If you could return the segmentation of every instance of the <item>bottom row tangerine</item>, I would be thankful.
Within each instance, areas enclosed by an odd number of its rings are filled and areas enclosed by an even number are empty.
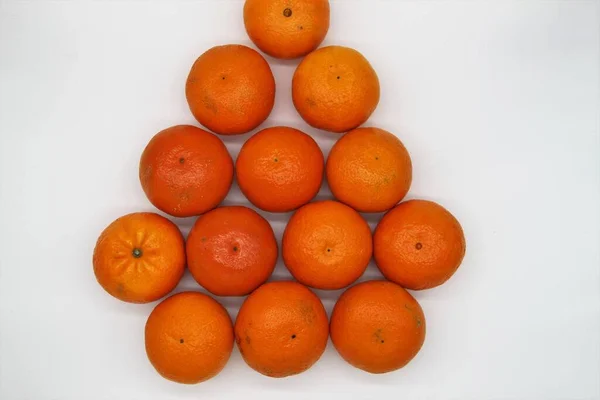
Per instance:
[[[224,368],[232,351],[234,339],[246,363],[261,374],[272,377],[284,377],[301,373],[316,363],[325,350],[329,334],[337,351],[351,365],[371,373],[385,373],[401,368],[414,358],[424,343],[426,326],[423,312],[417,301],[399,285],[386,281],[371,281],[358,284],[345,291],[335,305],[329,325],[326,312],[320,300],[311,290],[295,281],[265,283],[248,296],[241,307],[234,326],[225,308],[208,295],[196,292],[185,292],[174,295],[161,302],[150,314],[145,329],[145,344],[148,358],[160,375],[175,382],[190,384],[199,383],[215,376]]]

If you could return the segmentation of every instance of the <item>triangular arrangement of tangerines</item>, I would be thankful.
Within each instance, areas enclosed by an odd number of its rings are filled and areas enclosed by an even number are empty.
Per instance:
[[[93,266],[98,282],[111,295],[126,302],[145,303],[159,300],[175,289],[187,266],[197,283],[216,296],[247,296],[233,324],[226,310],[213,298],[199,292],[181,292],[162,301],[150,314],[144,334],[149,361],[164,378],[183,383],[199,383],[220,373],[229,358],[235,341],[246,363],[261,374],[276,378],[302,373],[323,355],[329,335],[340,355],[350,364],[371,373],[389,372],[403,367],[418,353],[425,340],[425,317],[419,304],[405,289],[419,290],[435,287],[449,279],[458,268],[465,254],[465,238],[459,222],[439,204],[422,200],[402,201],[412,182],[412,164],[408,151],[396,136],[379,128],[361,128],[378,105],[380,94],[379,77],[365,57],[356,50],[336,45],[317,49],[329,30],[329,0],[245,0],[244,21],[249,36],[259,49],[275,58],[301,58],[292,81],[292,100],[299,114],[311,127],[342,134],[325,161],[322,151],[312,137],[294,127],[273,127],[261,130],[244,143],[235,165],[226,147],[216,135],[198,127],[183,124],[163,130],[152,138],[141,155],[139,177],[146,196],[157,209],[176,217],[198,217],[186,241],[174,223],[155,213],[133,213],[117,219],[103,231],[94,249]],[[275,102],[275,80],[267,60],[255,50],[240,44],[212,47],[194,62],[184,89],[192,113],[201,125],[220,136],[251,132],[269,117]],[[251,208],[240,206],[218,207],[231,188],[234,174],[244,195],[256,208],[273,213],[294,212],[285,229],[280,250],[269,222]],[[335,305],[330,322],[319,298],[309,288],[336,290],[350,286],[362,276],[372,257],[386,279],[359,283],[346,290]],[[296,281],[268,282],[281,250],[284,263]],[[325,175],[335,200],[313,202]],[[373,234],[360,213],[386,212]]]

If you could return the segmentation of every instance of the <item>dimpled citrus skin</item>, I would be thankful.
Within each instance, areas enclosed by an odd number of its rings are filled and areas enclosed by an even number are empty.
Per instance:
[[[266,53],[276,58],[291,59],[305,55],[316,49],[324,39],[329,28],[330,14],[329,0],[246,0],[244,8],[244,21],[247,33],[256,46]]]
[[[466,247],[465,237],[461,226],[454,216],[443,207],[434,202],[422,200],[412,200],[400,204],[386,214],[382,219],[376,229],[374,236],[374,254],[376,263],[384,276],[391,281],[395,282],[408,289],[417,290],[432,288],[440,285],[447,281],[456,271],[464,258]]]
[[[242,206],[230,206],[217,208],[199,217],[191,230],[186,243],[188,267],[195,280],[202,286],[215,295],[224,296],[241,296],[246,295],[266,281],[275,267],[278,255],[277,243],[272,228],[266,220],[253,210]]]
[[[233,161],[222,141],[216,136],[197,127],[186,125],[179,125],[161,131],[150,140],[141,157],[139,171],[140,182],[147,197],[155,207],[173,216],[184,217],[199,215],[215,207],[226,197],[233,179]]]
[[[384,130],[376,128],[359,128],[349,132],[336,142],[329,155],[326,167],[326,173],[329,185],[334,196],[340,201],[361,212],[382,212],[390,209],[405,197],[410,188],[412,180],[412,163],[408,152],[400,140],[395,136]]]
[[[244,302],[241,307],[235,323],[235,334],[236,342],[245,361],[250,367],[264,375],[272,377],[284,377],[301,373],[311,367],[323,354],[328,340],[329,330],[326,312],[319,298],[306,287],[296,282],[285,281],[266,283],[253,292]]]
[[[186,85],[186,97],[191,111],[194,116],[202,125],[219,134],[228,135],[240,134],[248,132],[259,126],[269,115],[274,105],[275,93],[275,81],[269,65],[259,53],[248,47],[241,45],[226,45],[212,48],[200,56],[193,65],[188,77]]]
[[[295,71],[292,84],[292,94],[294,105],[301,116],[307,123],[316,128],[339,133],[345,132],[355,128],[366,122],[377,106],[380,98],[380,88],[377,74],[363,55],[357,51],[346,47],[338,46],[330,46],[318,49],[306,56]]]
[[[353,209],[341,203],[333,201],[321,201],[307,204],[298,210],[291,218],[285,230],[283,237],[283,257],[285,264],[296,280],[308,286],[320,289],[340,289],[349,285],[360,277],[368,266],[372,253],[372,237],[370,229],[365,220]]]
[[[294,210],[313,199],[319,191],[323,179],[324,163],[324,157],[317,143],[308,135],[296,129],[285,127],[274,127],[262,130],[245,142],[241,149],[236,162],[236,174],[238,183],[243,194],[256,206],[263,210],[273,212],[286,212]]]
[[[368,281],[356,285],[345,291],[335,305],[332,313],[330,326],[332,342],[342,358],[355,367],[374,374],[386,373],[403,367],[415,357],[424,343],[426,330],[425,318],[419,303],[403,288],[393,283],[385,281]]]
[[[160,299],[174,289],[183,275],[186,261],[184,238],[176,225],[167,219],[155,213],[132,213],[119,218],[110,224],[101,234],[97,241],[93,255],[93,269],[99,284],[111,295],[123,301],[134,303],[147,303]]]
[[[205,381],[217,375],[225,366],[233,349],[233,328],[231,320],[226,310],[216,301],[205,294],[194,292],[184,292],[172,296],[157,305],[148,318],[145,328],[145,346],[148,358],[158,373],[167,379],[184,384],[193,384]]]

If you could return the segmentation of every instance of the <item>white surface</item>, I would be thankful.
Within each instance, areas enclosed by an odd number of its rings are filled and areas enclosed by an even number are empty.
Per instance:
[[[242,1],[0,1],[0,400],[198,399],[219,398],[302,399],[330,399],[333,392],[347,392],[346,398],[509,399],[600,399],[600,156],[599,7],[596,1],[332,1],[331,29],[325,43],[355,46],[373,63],[382,83],[382,102],[368,123],[397,133],[412,154],[415,174],[410,198],[434,199],[450,209],[462,223],[467,237],[467,255],[456,276],[443,287],[415,294],[426,312],[428,329],[425,347],[406,369],[381,376],[368,375],[345,364],[330,345],[322,359],[307,373],[283,380],[265,378],[246,366],[236,348],[225,370],[213,380],[192,387],[171,383],[159,377],[146,359],[142,329],[154,304],[138,306],[115,301],[96,284],[91,266],[92,249],[99,232],[117,216],[139,210],[153,210],[140,188],[136,171],[141,150],[154,133],[173,124],[194,123],[184,98],[184,81],[196,56],[216,44],[249,43],[241,22]],[[277,106],[264,126],[291,125],[313,134],[326,153],[337,136],[308,128],[294,111],[290,93],[291,76],[297,63],[270,60],[277,82]],[[267,215],[280,239],[288,215]],[[235,157],[246,136],[224,139]],[[319,292],[329,312],[340,292]],[[248,204],[236,187],[225,204]],[[242,299],[221,299],[233,317]],[[176,290],[199,289],[188,274]],[[280,261],[273,279],[289,277]],[[372,264],[362,280],[381,276]],[[186,234],[194,219],[177,220]],[[373,228],[380,216],[367,217]],[[330,197],[325,187],[319,197]]]

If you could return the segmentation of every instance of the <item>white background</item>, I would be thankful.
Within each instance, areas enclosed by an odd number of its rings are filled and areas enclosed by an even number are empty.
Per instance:
[[[249,43],[242,24],[242,0],[152,1],[0,1],[0,400],[95,400],[247,398],[274,399],[330,399],[335,392],[356,399],[600,399],[600,22],[598,1],[332,1],[331,29],[325,43],[353,46],[369,59],[381,78],[381,104],[367,123],[397,133],[412,154],[415,180],[408,198],[434,199],[452,211],[461,222],[467,236],[467,255],[461,268],[445,286],[414,294],[423,307],[429,324],[425,345],[414,361],[401,371],[375,377],[353,368],[341,360],[330,344],[322,359],[305,374],[280,380],[263,377],[246,366],[236,348],[224,371],[213,380],[191,387],[162,380],[146,359],[143,332],[145,321],[155,304],[133,305],[119,302],[105,293],[95,281],[90,260],[96,238],[105,226],[124,213],[152,209],[138,183],[138,160],[146,142],[158,131],[175,124],[194,123],[184,98],[184,83],[194,59],[214,44]],[[296,62],[268,59],[277,78],[276,109],[262,127],[288,124],[314,135],[326,154],[338,136],[308,128],[294,110],[289,89]],[[263,214],[270,220],[279,239],[289,215]],[[247,136],[224,139],[234,158]],[[242,298],[220,298],[234,319]],[[341,292],[318,292],[329,312]],[[235,186],[224,204],[248,204]],[[188,274],[176,290],[200,289]],[[280,261],[272,280],[290,277]],[[194,219],[176,220],[186,235]],[[381,277],[372,264],[362,280]],[[366,216],[373,228],[381,215]],[[330,198],[326,186],[318,198]]]

